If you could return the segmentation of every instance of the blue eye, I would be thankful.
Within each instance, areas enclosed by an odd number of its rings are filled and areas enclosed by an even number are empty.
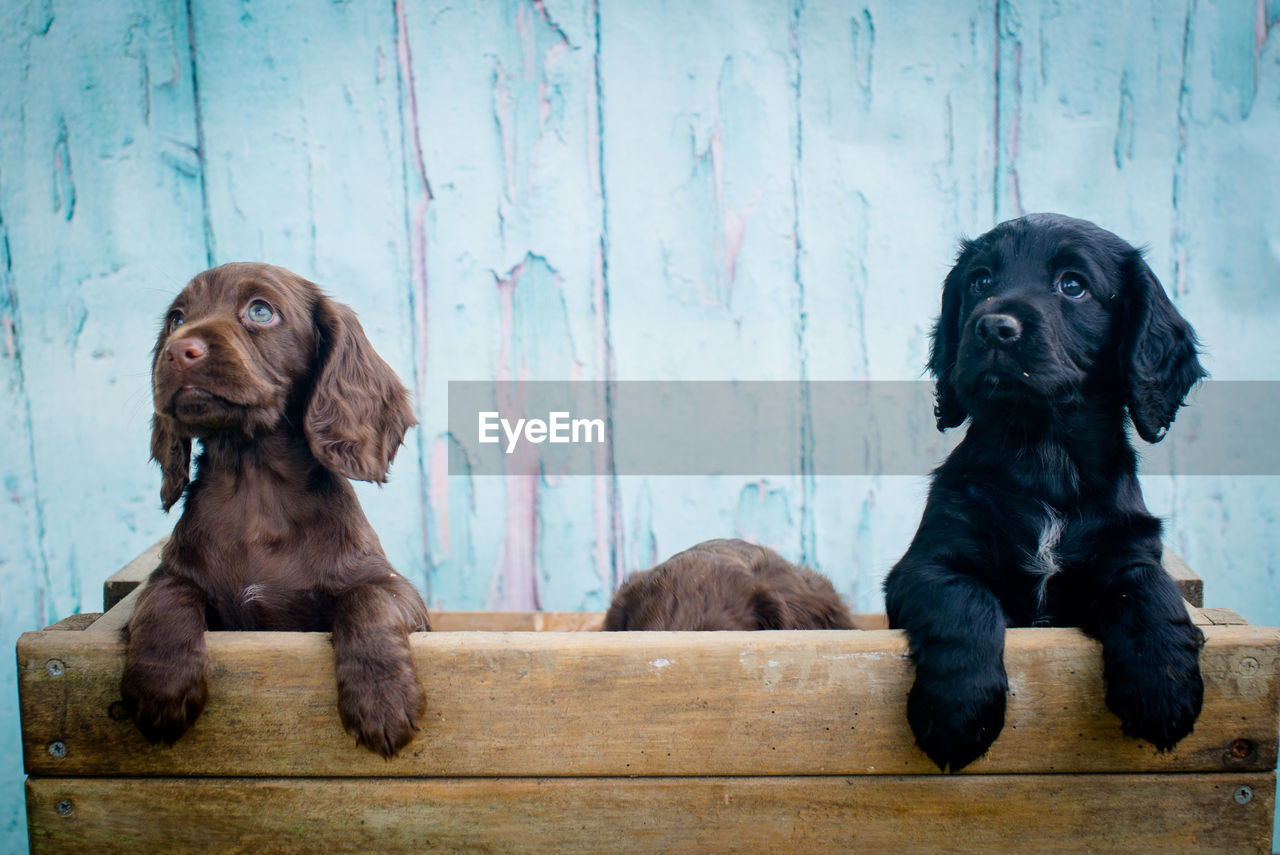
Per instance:
[[[970,282],[970,288],[976,294],[980,294],[992,286],[992,277],[989,271],[985,270],[979,270],[972,275]]]
[[[185,321],[185,317],[182,311],[178,310],[173,310],[169,316],[169,324],[172,329],[182,325]]]
[[[1058,292],[1071,299],[1080,299],[1087,295],[1088,292],[1086,287],[1080,278],[1074,274],[1067,273],[1060,276],[1057,281],[1055,287]]]
[[[274,311],[271,306],[264,301],[260,300],[254,300],[248,307],[246,314],[249,319],[255,323],[262,324],[268,324],[274,319],[275,315]]]

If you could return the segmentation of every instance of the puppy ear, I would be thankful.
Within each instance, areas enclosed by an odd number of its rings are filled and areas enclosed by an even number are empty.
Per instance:
[[[1126,403],[1135,429],[1141,438],[1150,443],[1158,442],[1174,419],[1191,387],[1207,375],[1198,359],[1198,344],[1193,328],[1179,313],[1138,251],[1134,250],[1126,265],[1123,315],[1119,348],[1121,375],[1126,381]]]
[[[321,296],[314,311],[318,337],[318,364],[304,418],[304,429],[312,452],[323,465],[349,478],[380,483],[386,482],[387,472],[408,428],[417,423],[408,402],[408,393],[391,368],[373,349],[354,313],[347,307]]]
[[[750,603],[760,630],[771,630],[784,629],[791,625],[790,613],[786,604],[778,593],[763,585],[758,585],[752,588],[750,596]]]
[[[941,313],[932,329],[928,369],[935,379],[935,406],[934,411],[937,428],[940,432],[959,425],[967,418],[967,412],[959,400],[951,381],[951,377],[956,365],[960,334],[960,309],[963,301],[965,284],[962,280],[964,263],[972,248],[972,244],[966,241],[961,244],[961,249],[956,263],[944,281]]]
[[[161,497],[163,509],[167,512],[182,494],[189,481],[189,474],[191,450],[191,439],[177,434],[169,417],[154,413],[152,419],[151,458],[161,465],[162,473]]]

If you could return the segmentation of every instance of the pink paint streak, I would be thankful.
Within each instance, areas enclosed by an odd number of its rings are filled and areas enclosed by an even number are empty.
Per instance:
[[[515,201],[515,172],[513,127],[514,123],[513,108],[513,99],[507,85],[507,77],[504,67],[499,63],[496,69],[493,94],[495,119],[498,123],[503,152],[506,194],[509,201]]]
[[[1266,0],[1256,0],[1255,7],[1254,36],[1255,66],[1255,79],[1257,75],[1257,68],[1263,48],[1268,38],[1269,32],[1269,23],[1267,19]]]
[[[436,512],[438,522],[440,547],[446,556],[451,552],[450,535],[450,514],[448,498],[448,435],[437,438],[432,448],[428,489],[428,503]]]
[[[493,578],[487,602],[488,609],[504,611],[540,610],[536,563],[538,532],[538,492],[540,479],[538,475],[516,475],[509,472],[503,480],[507,490],[507,509],[504,541],[498,569]],[[518,448],[512,457],[528,457]]]
[[[710,137],[708,151],[711,161],[713,177],[714,203],[720,219],[717,246],[720,255],[724,289],[723,300],[708,294],[704,286],[703,297],[709,304],[727,306],[731,303],[736,276],[737,262],[745,240],[749,219],[758,206],[763,194],[763,188],[757,189],[750,203],[740,212],[730,206],[726,197],[724,173],[724,152],[721,126],[719,122]]]
[[[535,58],[536,49],[533,28],[533,13],[529,8],[522,6],[517,10],[516,25],[517,34],[524,49],[523,54],[524,77],[526,81],[531,81],[534,76],[536,63]]]
[[[496,378],[501,384],[511,381],[510,363],[511,355],[511,341],[514,318],[514,292],[519,279],[525,268],[525,262],[522,261],[511,270],[506,279],[495,276],[500,302],[500,338],[496,371]]]
[[[537,573],[538,511],[540,477],[536,456],[528,443],[521,443],[512,454],[504,457],[504,480],[507,496],[502,553],[491,583],[487,606],[499,610],[536,610],[540,608]],[[512,334],[514,323],[514,293],[526,268],[524,261],[513,268],[506,278],[495,277],[501,305],[500,343],[496,373],[498,382],[497,403],[500,412],[519,412],[524,410],[522,381],[526,379],[524,366],[519,366],[514,381],[511,372]]]

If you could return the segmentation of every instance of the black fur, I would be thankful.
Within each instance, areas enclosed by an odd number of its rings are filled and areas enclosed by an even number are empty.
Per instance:
[[[1137,249],[1093,223],[1058,215],[1035,214],[1001,224],[976,240],[964,242],[945,284],[928,366],[936,381],[936,420],[941,431],[971,420],[965,439],[935,472],[921,524],[909,549],[886,578],[886,605],[891,626],[907,630],[916,677],[908,699],[908,718],[919,745],[941,769],[959,770],[985,753],[1002,729],[1008,685],[1002,659],[1006,626],[1075,626],[1102,642],[1107,705],[1119,718],[1124,732],[1167,751],[1190,732],[1200,711],[1203,689],[1197,658],[1204,636],[1190,621],[1174,583],[1161,567],[1161,524],[1144,506],[1125,420],[1148,442],[1159,441],[1192,386],[1203,377],[1194,331],[1179,314]]]

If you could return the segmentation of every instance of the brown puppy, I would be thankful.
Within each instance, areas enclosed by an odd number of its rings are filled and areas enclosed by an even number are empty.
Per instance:
[[[406,391],[388,365],[374,351],[351,309],[327,299],[315,285],[280,267],[244,263],[223,265],[195,276],[168,310],[154,353],[152,457],[163,467],[162,501],[166,511],[186,491],[185,507],[125,630],[128,647],[121,691],[134,720],[147,739],[172,744],[195,722],[207,699],[205,630],[332,631],[341,721],[356,741],[389,758],[410,742],[425,709],[425,696],[410,659],[409,632],[429,629],[427,611],[416,589],[390,567],[347,478],[382,482],[406,430],[415,423]],[[188,484],[192,439],[202,442],[195,479]]]
[[[706,540],[651,569],[631,574],[616,593],[603,621],[605,631],[644,630],[854,629],[851,616],[828,579],[811,570],[790,564],[773,550],[735,539]]]

